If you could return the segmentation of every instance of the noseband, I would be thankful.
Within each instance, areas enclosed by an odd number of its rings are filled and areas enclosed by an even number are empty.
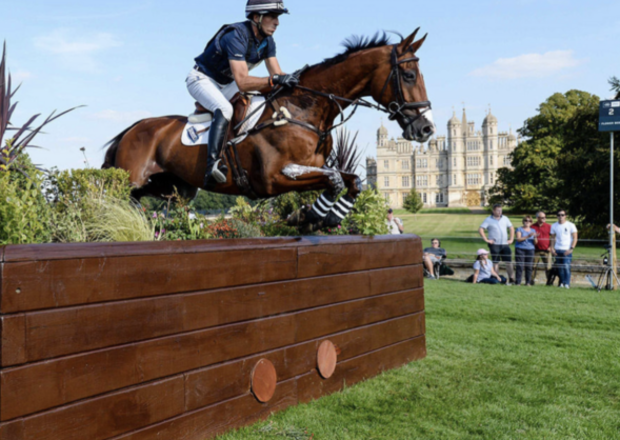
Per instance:
[[[391,80],[393,83],[393,88],[395,96],[393,101],[387,105],[385,110],[389,115],[388,120],[394,120],[400,117],[400,121],[405,125],[410,125],[423,116],[423,114],[431,109],[431,101],[426,101],[412,102],[410,103],[405,101],[404,94],[402,89],[400,65],[409,62],[418,62],[419,58],[415,56],[402,60],[398,61],[397,45],[394,44],[391,55],[391,71],[382,90],[381,94],[378,101],[380,103]],[[418,114],[414,117],[408,116],[402,112],[405,110],[417,110]]]

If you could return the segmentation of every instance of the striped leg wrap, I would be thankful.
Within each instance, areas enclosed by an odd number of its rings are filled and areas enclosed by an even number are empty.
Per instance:
[[[333,213],[342,221],[348,214],[353,208],[354,204],[354,200],[350,196],[346,195],[341,197],[337,203],[336,203],[331,212]]]
[[[354,199],[347,195],[345,195],[336,203],[325,220],[324,223],[326,227],[334,227],[340,225],[343,220],[353,208],[354,204]]]
[[[328,193],[323,193],[317,200],[312,207],[312,211],[317,218],[322,218],[326,217],[328,213],[332,210],[335,202]]]

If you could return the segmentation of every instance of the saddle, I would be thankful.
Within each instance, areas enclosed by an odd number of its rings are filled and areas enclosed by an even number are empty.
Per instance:
[[[250,97],[240,92],[238,92],[230,101],[233,106],[234,111],[232,120],[229,126],[229,133],[227,137],[227,141],[240,133],[234,133],[232,128],[237,126],[240,122],[244,120],[248,112],[251,100]],[[212,112],[202,106],[199,102],[195,102],[195,113],[189,117],[189,122],[196,123],[208,122],[208,121],[212,120],[213,114]]]

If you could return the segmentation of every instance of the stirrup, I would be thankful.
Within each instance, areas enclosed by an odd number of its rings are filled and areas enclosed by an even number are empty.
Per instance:
[[[216,182],[219,183],[225,183],[227,182],[227,178],[219,169],[219,165],[222,159],[218,159],[215,163],[211,171],[211,175]]]

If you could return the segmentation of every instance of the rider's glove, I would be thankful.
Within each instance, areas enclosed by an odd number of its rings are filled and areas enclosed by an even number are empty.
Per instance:
[[[297,86],[299,83],[299,79],[291,74],[285,74],[279,75],[275,74],[277,75],[273,75],[272,80],[273,85],[280,85],[291,88]]]

